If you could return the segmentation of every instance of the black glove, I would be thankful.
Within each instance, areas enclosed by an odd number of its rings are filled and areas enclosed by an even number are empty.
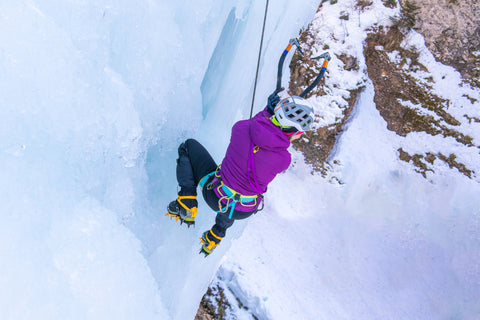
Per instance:
[[[274,111],[276,106],[280,101],[280,96],[279,98],[278,93],[276,89],[268,98],[267,107],[267,111],[272,115],[274,115]]]

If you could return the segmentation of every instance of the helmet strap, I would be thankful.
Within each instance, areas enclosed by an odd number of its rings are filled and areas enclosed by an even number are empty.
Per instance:
[[[284,129],[292,128],[290,127],[286,127],[281,125],[276,118],[276,116],[275,115],[270,118],[273,124],[280,128],[285,135],[290,136],[296,133],[297,132],[285,132]]]
[[[282,128],[282,126],[278,121],[276,118],[275,114],[274,116],[271,117],[271,119],[272,123],[276,125],[278,127]]]

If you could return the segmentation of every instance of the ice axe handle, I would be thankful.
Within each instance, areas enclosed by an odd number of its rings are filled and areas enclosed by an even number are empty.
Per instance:
[[[317,86],[322,79],[325,73],[328,64],[331,59],[331,58],[328,52],[326,52],[321,55],[311,59],[322,59],[323,57],[324,61],[322,67],[318,75],[314,81],[300,94],[300,97],[305,98],[305,97],[311,90]]]
[[[278,66],[277,77],[277,81],[276,90],[275,90],[277,93],[281,91],[281,85],[282,75],[283,65],[286,57],[291,49],[294,45],[299,50],[303,57],[303,53],[300,46],[297,38],[293,38],[289,40],[289,43],[286,48],[283,52],[279,60]]]

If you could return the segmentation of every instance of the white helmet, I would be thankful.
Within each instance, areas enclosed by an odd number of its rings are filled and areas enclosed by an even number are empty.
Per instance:
[[[310,104],[307,100],[298,96],[287,96],[280,101],[275,108],[274,113],[276,119],[282,128],[289,127],[295,127],[299,131],[308,131],[312,129],[313,119],[314,114],[313,109]]]

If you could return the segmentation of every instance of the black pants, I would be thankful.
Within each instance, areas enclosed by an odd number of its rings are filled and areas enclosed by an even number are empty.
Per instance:
[[[193,139],[188,139],[178,147],[179,158],[177,160],[176,174],[178,183],[181,188],[179,195],[183,196],[192,195],[197,195],[197,187],[201,179],[206,175],[216,170],[217,165],[207,150],[197,141]],[[230,210],[225,213],[217,213],[214,226],[212,228],[213,233],[220,237],[224,237],[226,233],[226,229],[233,225],[234,220],[244,219],[250,216],[254,212],[243,212],[234,210],[231,220],[229,217]],[[202,190],[202,194],[206,202],[213,211],[219,211],[218,203],[219,199],[212,189],[208,190],[206,187],[213,178],[213,175],[205,184]]]

